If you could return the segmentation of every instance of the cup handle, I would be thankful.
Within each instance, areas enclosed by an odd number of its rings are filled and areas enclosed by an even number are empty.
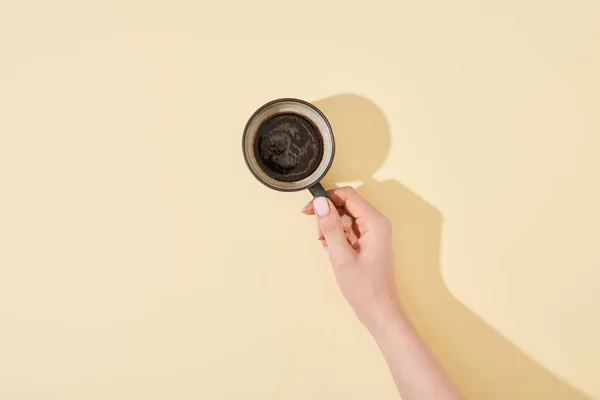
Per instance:
[[[317,182],[317,183],[310,187],[308,189],[312,195],[316,198],[317,197],[325,197],[331,200],[330,196],[329,195],[320,182]]]

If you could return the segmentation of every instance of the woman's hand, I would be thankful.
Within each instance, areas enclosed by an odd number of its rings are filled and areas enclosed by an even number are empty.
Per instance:
[[[319,239],[328,252],[339,285],[343,294],[365,326],[370,330],[382,351],[402,399],[410,400],[464,400],[463,396],[422,340],[402,312],[397,294],[393,270],[393,257],[391,225],[385,217],[370,205],[350,186],[329,191],[333,203],[324,197],[316,198],[303,209],[304,213],[317,215]]]
[[[341,290],[362,323],[374,334],[384,328],[387,323],[401,315],[401,311],[395,283],[393,265],[392,232],[390,222],[357,193],[351,186],[328,191],[333,203],[323,197],[316,198],[303,209],[303,213],[311,215],[316,214],[318,226],[318,237],[328,254]]]

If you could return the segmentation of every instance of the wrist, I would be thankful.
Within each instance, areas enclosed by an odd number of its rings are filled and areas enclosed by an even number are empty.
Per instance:
[[[375,339],[377,341],[381,340],[391,332],[410,324],[399,302],[395,301],[382,307],[377,307],[374,312],[370,313],[369,317],[362,321],[367,329]]]

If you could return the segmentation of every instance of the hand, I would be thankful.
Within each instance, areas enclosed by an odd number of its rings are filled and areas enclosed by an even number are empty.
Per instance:
[[[435,357],[427,348],[402,311],[396,289],[393,270],[393,258],[391,225],[386,218],[369,204],[350,186],[329,191],[333,203],[324,197],[316,198],[304,208],[303,212],[317,217],[319,239],[328,252],[341,291],[361,321],[373,334],[387,362],[401,397],[407,400],[461,400],[465,399]]]
[[[309,215],[316,215],[318,226],[318,237],[328,254],[340,288],[344,296],[354,310],[358,318],[373,334],[385,327],[386,323],[402,315],[395,283],[393,265],[392,231],[390,222],[357,193],[351,186],[328,191],[333,203],[324,197],[316,198],[301,211]]]

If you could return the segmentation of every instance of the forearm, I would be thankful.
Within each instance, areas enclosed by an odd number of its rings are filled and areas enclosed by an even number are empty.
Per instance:
[[[401,312],[397,312],[385,323],[374,329],[370,329],[384,356],[400,394],[403,400],[465,400],[443,368],[429,350],[409,321]]]

